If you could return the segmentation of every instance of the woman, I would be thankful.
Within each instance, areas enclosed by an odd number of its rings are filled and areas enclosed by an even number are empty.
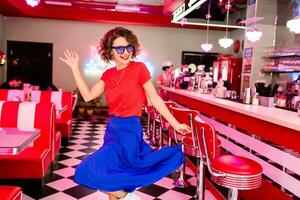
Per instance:
[[[151,80],[150,74],[146,67],[143,63],[131,61],[136,57],[139,50],[139,44],[136,36],[129,30],[121,27],[117,27],[107,32],[101,41],[99,51],[101,58],[106,62],[115,61],[115,67],[105,71],[100,79],[90,89],[83,78],[82,74],[79,67],[79,57],[76,52],[66,49],[64,53],[65,57],[60,59],[66,63],[71,68],[78,87],[85,101],[89,101],[99,96],[105,91],[106,95],[106,100],[109,106],[109,111],[110,117],[106,129],[103,146],[98,150],[87,158],[77,167],[75,175],[75,181],[80,184],[90,188],[106,192],[109,196],[110,200],[122,199],[127,200],[139,200],[140,198],[132,192],[138,187],[142,187],[152,184],[176,169],[185,161],[180,146],[162,148],[159,152],[154,152],[151,148],[143,139],[142,127],[139,117],[141,116],[143,103],[145,102],[145,93],[149,98],[153,105],[170,123],[179,133],[184,134],[190,131],[190,127],[184,124],[180,124],[170,113],[162,100],[157,94]]]
[[[159,87],[164,86],[165,86],[169,87],[172,81],[172,77],[173,65],[171,61],[164,61],[162,67],[163,73],[159,75],[157,82],[159,89],[158,93],[161,98],[165,101],[169,100],[168,99],[166,91]]]

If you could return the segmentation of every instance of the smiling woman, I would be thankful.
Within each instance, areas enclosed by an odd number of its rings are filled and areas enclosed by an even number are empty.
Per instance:
[[[109,106],[109,112],[110,116],[105,133],[103,146],[97,151],[89,156],[77,167],[75,175],[75,182],[90,188],[106,192],[111,200],[123,199],[124,200],[138,200],[142,199],[132,192],[138,187],[144,187],[152,184],[167,175],[181,166],[184,161],[184,156],[181,150],[181,146],[164,147],[159,151],[155,152],[144,140],[140,118],[147,94],[153,106],[165,117],[178,133],[185,134],[190,131],[190,127],[184,124],[180,124],[171,114],[162,100],[158,95],[152,83],[150,74],[145,64],[141,62],[135,62],[134,58],[138,55],[140,46],[136,35],[131,31],[121,27],[117,27],[107,32],[104,36],[98,48],[99,53],[102,59],[107,62],[114,61],[115,67],[109,69],[104,72],[99,80],[98,80],[90,90],[82,77],[79,66],[79,55],[75,52],[71,50],[65,50],[65,58],[59,58],[71,67],[75,79],[78,87],[85,101],[89,101],[99,96],[104,92],[106,93],[106,100]]]

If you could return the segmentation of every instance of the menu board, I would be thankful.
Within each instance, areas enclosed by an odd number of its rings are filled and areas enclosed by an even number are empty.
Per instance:
[[[251,47],[249,48],[245,48],[243,58],[243,73],[250,73],[252,68],[252,62],[253,52],[253,48]]]

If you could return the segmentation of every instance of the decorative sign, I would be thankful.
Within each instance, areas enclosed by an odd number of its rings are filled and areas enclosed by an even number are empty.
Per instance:
[[[174,21],[176,22],[180,20],[191,12],[195,9],[200,6],[205,2],[208,0],[189,0],[187,1],[186,1],[177,8],[172,14],[172,19],[173,23]]]
[[[250,5],[257,3],[256,2],[256,0],[248,0],[247,4]]]
[[[252,62],[253,52],[253,48],[251,47],[249,48],[245,48],[243,58],[243,73],[250,73],[252,68]]]

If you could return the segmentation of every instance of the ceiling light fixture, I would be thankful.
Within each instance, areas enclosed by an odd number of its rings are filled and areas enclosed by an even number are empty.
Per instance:
[[[254,21],[254,25],[253,29],[250,29],[246,31],[245,35],[247,39],[248,40],[252,42],[253,43],[259,40],[260,40],[260,39],[262,36],[262,32],[258,31],[256,28],[256,21]],[[254,16],[256,19],[257,11],[258,0],[256,0],[255,5],[255,16]]]
[[[206,16],[207,22],[206,38],[206,42],[202,44],[201,43],[201,47],[205,52],[209,52],[212,49],[213,45],[214,44],[208,43],[209,23],[209,21],[211,17],[210,10],[211,4],[211,0],[209,0],[208,11]]]
[[[225,37],[224,37],[220,39],[219,38],[219,43],[221,47],[226,48],[230,47],[233,43],[233,40],[229,38],[228,37],[228,27],[226,27],[226,33]],[[231,5],[230,6],[230,1],[228,0],[227,4],[225,5],[225,9],[227,9],[226,22],[227,26],[228,24],[229,16],[229,12]]]
[[[39,5],[40,1],[41,0],[26,0],[27,5],[32,6],[30,7],[34,7],[38,5]]]
[[[258,29],[253,29],[249,30],[245,33],[247,40],[251,41],[253,43],[259,40],[260,40],[260,39],[262,36],[262,32],[258,31],[256,30]]]

